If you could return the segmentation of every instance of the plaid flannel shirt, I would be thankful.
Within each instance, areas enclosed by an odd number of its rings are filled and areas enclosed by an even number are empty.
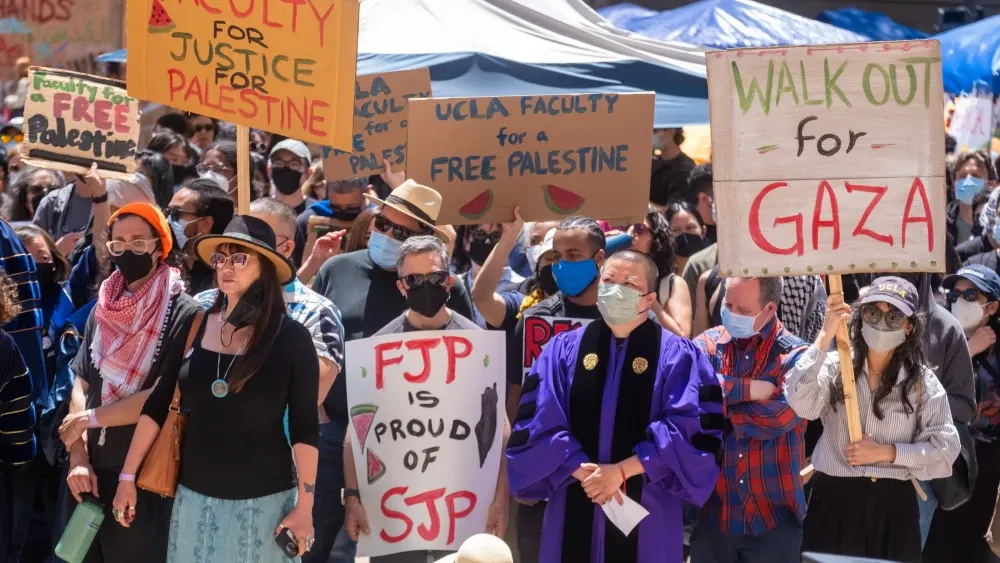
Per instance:
[[[714,491],[702,511],[702,524],[732,535],[760,535],[776,528],[783,523],[801,523],[805,513],[805,500],[799,472],[804,463],[804,436],[806,421],[798,417],[787,403],[782,391],[784,377],[807,348],[803,341],[779,327],[777,321],[772,321],[751,339],[736,340],[721,326],[710,329],[695,339],[695,344],[707,354],[720,380],[725,398],[724,409],[726,418],[722,469]],[[750,396],[751,372],[758,347],[776,329],[781,331],[776,337],[760,378],[775,385],[777,390],[773,398],[766,401],[751,401]],[[735,373],[724,373],[723,354],[727,346],[734,346]]]

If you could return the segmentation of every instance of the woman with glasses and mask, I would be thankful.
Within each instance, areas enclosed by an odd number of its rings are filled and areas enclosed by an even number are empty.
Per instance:
[[[238,164],[237,163],[237,148],[235,143],[231,141],[217,141],[204,151],[200,162],[196,167],[196,171],[199,178],[214,180],[235,202],[236,198]],[[253,177],[252,161],[251,168],[243,172]]]
[[[702,217],[696,208],[686,201],[675,201],[668,206],[664,213],[671,235],[674,239],[675,255],[674,273],[681,274],[690,257],[710,244],[705,237],[706,226]]]
[[[681,270],[676,269],[675,240],[670,231],[670,225],[664,216],[653,207],[649,207],[644,222],[631,225],[626,233],[633,237],[632,249],[650,257],[656,265],[660,274],[656,290],[658,298],[651,308],[662,326],[673,333],[686,338],[691,338],[692,320],[692,309],[689,289],[684,279],[676,273]]]
[[[196,175],[192,160],[192,156],[188,148],[188,144],[184,136],[168,129],[156,133],[150,140],[147,146],[147,150],[162,154],[171,167],[174,187],[180,186],[188,179]]]
[[[918,504],[913,481],[949,477],[961,444],[952,419],[946,392],[927,363],[921,340],[927,321],[918,309],[919,299],[915,286],[900,277],[881,277],[873,282],[854,311],[836,296],[830,298],[823,328],[815,341],[787,375],[784,389],[789,404],[802,419],[822,419],[824,431],[810,458],[816,471],[811,481],[812,491],[803,526],[802,551],[806,551],[912,562],[921,560],[921,541]],[[850,443],[838,353],[829,351],[840,322],[848,322],[856,381],[856,393],[864,439]]]
[[[173,239],[166,219],[154,204],[132,203],[119,208],[109,219],[106,247],[116,270],[101,284],[97,301],[85,328],[83,343],[71,367],[76,375],[69,413],[60,430],[64,441],[69,444],[68,488],[77,503],[86,493],[104,500],[106,523],[99,530],[86,562],[163,562],[166,558],[166,531],[172,500],[144,491],[139,493],[142,502],[131,512],[132,528],[108,524],[115,518],[109,500],[121,479],[134,479],[122,470],[142,408],[158,377],[177,373],[189,329],[200,308],[193,298],[184,293],[180,272],[163,261],[173,248]],[[86,440],[79,439],[86,431]]]
[[[265,221],[251,216],[236,216],[221,235],[206,235],[194,241],[197,255],[216,269],[219,291],[184,360],[158,383],[144,406],[112,505],[124,530],[134,525],[133,515],[146,501],[136,489],[134,477],[158,434],[175,397],[189,417],[182,446],[180,474],[169,530],[168,563],[187,563],[204,560],[208,553],[215,563],[278,563],[288,560],[274,537],[288,533],[299,557],[313,546],[312,511],[317,475],[317,400],[319,365],[309,330],[287,317],[281,288],[295,277],[290,263],[276,249],[275,233]],[[289,437],[285,435],[283,420],[287,409]]]

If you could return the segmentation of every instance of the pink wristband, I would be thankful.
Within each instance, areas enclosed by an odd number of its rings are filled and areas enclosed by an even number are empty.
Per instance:
[[[88,410],[89,424],[89,428],[93,429],[95,428],[99,428],[100,426],[97,419],[94,409]]]
[[[134,474],[127,474],[123,473],[119,475],[119,482],[123,482],[123,481],[135,483],[136,477]]]

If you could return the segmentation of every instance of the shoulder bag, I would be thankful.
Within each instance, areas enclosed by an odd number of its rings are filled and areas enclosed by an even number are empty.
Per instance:
[[[953,421],[960,440],[960,452],[953,464],[951,476],[931,480],[930,484],[938,501],[938,507],[945,511],[951,511],[963,505],[970,500],[978,477],[978,464],[975,449],[975,441],[967,424]],[[917,419],[918,425],[914,438],[922,426],[923,378],[918,383],[918,406]]]

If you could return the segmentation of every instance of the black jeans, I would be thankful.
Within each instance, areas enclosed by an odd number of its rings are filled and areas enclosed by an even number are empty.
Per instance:
[[[518,556],[519,563],[539,563],[539,557],[542,533],[542,525],[547,502],[541,501],[531,506],[519,504],[516,524],[517,528]]]
[[[343,461],[343,442],[348,426],[342,421],[333,421],[319,425],[319,453],[313,516],[315,542],[311,550],[302,557],[303,563],[353,563],[356,546],[345,534],[342,539],[347,541],[336,541],[344,523],[345,511],[340,498],[341,490],[344,486]]]

